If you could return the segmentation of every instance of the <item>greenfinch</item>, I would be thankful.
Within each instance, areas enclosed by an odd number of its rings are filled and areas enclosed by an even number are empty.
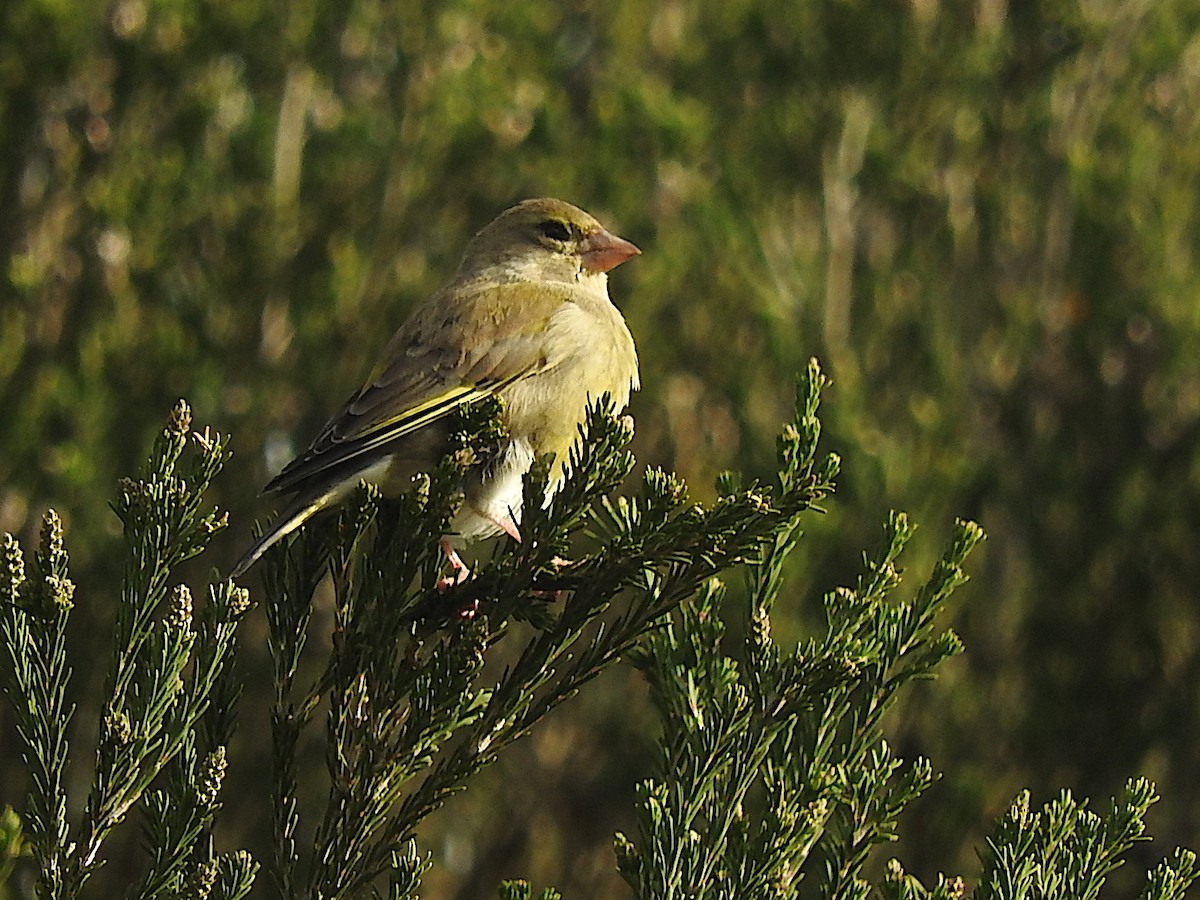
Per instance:
[[[240,576],[271,546],[299,528],[315,514],[342,501],[360,481],[376,484],[385,495],[402,491],[419,471],[429,471],[448,449],[448,415],[463,405],[494,394],[502,401],[507,436],[493,457],[469,471],[462,486],[464,501],[441,545],[457,583],[468,575],[457,551],[464,543],[505,532],[518,541],[523,477],[538,456],[554,454],[551,492],[563,478],[563,466],[590,401],[608,392],[619,410],[639,386],[638,360],[631,332],[607,293],[607,272],[640,252],[633,244],[608,232],[591,214],[558,199],[530,199],[506,210],[470,240],[454,278],[415,309],[387,344],[381,362],[369,380],[331,418],[310,445],[266,486],[266,491],[293,495],[274,523],[237,564],[231,576]]]

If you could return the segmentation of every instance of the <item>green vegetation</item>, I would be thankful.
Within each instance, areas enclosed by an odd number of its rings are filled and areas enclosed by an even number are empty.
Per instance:
[[[612,279],[642,353],[644,390],[633,401],[637,460],[675,473],[700,493],[727,467],[769,479],[773,436],[790,414],[792,376],[817,354],[832,374],[824,435],[847,471],[825,517],[810,516],[784,570],[790,588],[771,616],[784,647],[818,638],[826,587],[851,582],[886,510],[900,507],[928,526],[908,541],[907,567],[932,572],[942,523],[970,516],[989,532],[946,616],[968,648],[933,682],[902,692],[882,728],[897,757],[927,758],[945,775],[905,813],[893,853],[927,885],[943,870],[978,883],[986,827],[1024,787],[1038,803],[1060,795],[1122,798],[1129,777],[1149,777],[1164,796],[1152,815],[1159,844],[1134,848],[1141,869],[1196,839],[1200,688],[1197,612],[1200,456],[1200,266],[1196,244],[1200,10],[1186,0],[945,4],[722,0],[590,3],[237,2],[11,0],[0,5],[0,521],[25,547],[37,546],[46,508],[62,514],[71,548],[70,626],[62,637],[72,676],[59,708],[77,707],[64,736],[82,767],[103,728],[109,658],[92,647],[131,600],[111,502],[119,478],[137,468],[176,397],[231,438],[232,457],[207,494],[233,523],[199,560],[181,560],[169,585],[217,581],[267,510],[256,490],[360,381],[391,328],[451,270],[470,232],[521,196],[555,194],[583,205],[645,251]],[[621,894],[609,843],[615,830],[634,836],[634,785],[652,770],[654,716],[638,674],[618,666],[510,748],[448,810],[423,822],[424,846],[442,863],[424,877],[429,896],[490,896],[500,877],[524,875],[573,897]],[[243,846],[269,868],[270,812],[247,795],[263,778],[272,668],[262,614],[250,614],[239,657],[243,723],[230,742],[221,854]],[[27,832],[55,827],[61,812],[26,808],[23,770],[0,767],[0,800],[21,810]],[[334,596],[320,595],[309,640],[331,633]],[[723,617],[735,642],[744,588],[734,577]],[[13,760],[19,722],[4,711],[0,747]],[[69,823],[84,822],[87,790],[65,811]],[[128,861],[122,851],[94,879],[108,878]],[[297,765],[320,752],[301,738]]]
[[[624,657],[644,672],[663,731],[657,775],[639,784],[637,839],[615,835],[618,869],[637,898],[788,897],[805,884],[820,897],[867,898],[873,889],[866,871],[874,846],[896,839],[901,813],[937,780],[929,760],[896,758],[882,734],[882,718],[904,685],[931,674],[962,645],[934,623],[951,592],[967,580],[961,565],[984,532],[961,521],[948,549],[911,602],[896,602],[899,557],[914,530],[903,513],[889,517],[880,554],[867,558],[854,586],[825,595],[826,632],[787,652],[771,636],[771,613],[783,586],[783,563],[800,536],[800,524],[832,490],[838,458],[817,459],[819,395],[826,382],[814,360],[799,388],[794,418],[779,437],[777,485],[748,484],[728,473],[712,505],[695,504],[678,478],[648,468],[639,492],[612,497],[634,465],[629,424],[599,402],[590,413],[553,506],[541,507],[551,460],[545,457],[526,477],[522,543],[452,589],[442,585],[439,539],[454,513],[459,479],[498,424],[496,403],[482,403],[463,417],[464,444],[395,503],[364,485],[338,516],[319,519],[264,561],[273,691],[270,792],[259,781],[251,796],[271,808],[271,877],[278,897],[362,897],[417,898],[434,861],[419,849],[419,827],[554,710]],[[4,679],[30,775],[28,850],[38,897],[74,899],[111,859],[113,831],[135,814],[143,821],[143,874],[111,869],[106,890],[135,897],[240,898],[252,890],[259,865],[246,850],[216,853],[217,827],[240,688],[229,665],[249,595],[227,580],[214,585],[197,621],[187,585],[166,588],[181,562],[204,551],[227,517],[202,508],[204,493],[227,459],[225,438],[191,428],[190,409],[179,403],[139,480],[123,480],[116,510],[125,527],[127,557],[92,783],[80,822],[71,823],[67,629],[75,597],[60,517],[47,513],[31,578],[16,540],[6,537],[0,627],[9,662]],[[1016,900],[1027,895],[1094,897],[1144,831],[1143,816],[1156,798],[1152,784],[1139,779],[1102,820],[1065,795],[1031,816],[1028,792],[1018,798],[985,855],[978,895]],[[894,898],[954,898],[966,891],[962,878],[940,876],[931,891],[892,858],[878,889]],[[1200,875],[1193,852],[1182,849],[1151,872],[1144,897],[1176,898]],[[748,573],[739,641],[725,639],[726,590],[714,573],[736,567]],[[332,642],[303,676],[324,576],[334,592]],[[325,716],[324,777],[299,752],[320,711]],[[19,820],[8,816],[8,868],[25,849]],[[501,884],[503,897],[531,898],[526,881]],[[496,675],[485,664],[506,648],[512,661]]]

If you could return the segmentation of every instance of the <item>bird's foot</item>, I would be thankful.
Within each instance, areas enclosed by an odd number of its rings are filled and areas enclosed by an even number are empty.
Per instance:
[[[471,572],[447,538],[443,538],[439,543],[441,549],[451,570],[450,574],[439,579],[436,586],[439,592],[444,592],[465,582],[471,577]]]

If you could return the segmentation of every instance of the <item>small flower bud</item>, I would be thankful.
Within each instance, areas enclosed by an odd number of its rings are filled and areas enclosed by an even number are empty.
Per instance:
[[[193,608],[192,594],[186,585],[180,584],[173,589],[169,600],[169,609],[165,619],[165,622],[169,629],[189,634],[192,628]]]
[[[1030,794],[1028,790],[1023,790],[1013,801],[1008,811],[1008,815],[1009,819],[1017,823],[1024,824],[1028,822],[1030,815]]]
[[[205,759],[200,771],[196,788],[197,798],[200,804],[207,807],[213,805],[218,799],[227,766],[226,751],[224,746],[217,746]]]
[[[192,420],[192,414],[189,405],[181,398],[170,413],[168,424],[168,432],[176,435],[183,436],[189,432]]]
[[[236,621],[246,614],[251,607],[250,592],[245,588],[234,586],[228,593],[226,599],[226,609],[228,621]]]
[[[771,626],[770,617],[765,607],[759,605],[754,611],[752,618],[752,640],[757,647],[766,647],[771,641]]]
[[[962,528],[966,537],[971,543],[975,543],[985,538],[986,536],[984,531],[979,524],[971,520],[958,519],[957,522]]]
[[[3,564],[4,570],[0,584],[0,594],[9,602],[15,602],[25,581],[25,574],[24,561],[19,543],[11,534],[5,533],[3,541]]]
[[[190,875],[179,896],[185,900],[206,900],[211,894],[219,873],[218,867],[219,863],[217,859],[211,859],[200,864]]]
[[[112,712],[105,717],[103,723],[104,734],[108,742],[116,746],[127,746],[133,738],[133,730],[131,722],[127,714],[123,712]]]
[[[43,588],[42,601],[45,612],[52,615],[58,615],[68,612],[73,608],[74,582],[67,577],[48,576],[43,581]]]
[[[40,550],[44,558],[50,565],[55,565],[63,553],[63,527],[61,519],[55,510],[49,508],[44,515],[40,536],[41,540]]]

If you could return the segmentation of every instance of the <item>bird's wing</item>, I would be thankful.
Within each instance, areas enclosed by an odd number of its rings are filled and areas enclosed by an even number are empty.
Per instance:
[[[545,336],[550,319],[570,298],[571,286],[515,282],[439,292],[407,321],[388,344],[380,370],[328,422],[313,443],[265,487],[269,491],[294,491],[356,460],[364,467],[391,443],[442,418],[464,405],[491,395],[521,379],[550,370],[561,361],[546,347]]]

